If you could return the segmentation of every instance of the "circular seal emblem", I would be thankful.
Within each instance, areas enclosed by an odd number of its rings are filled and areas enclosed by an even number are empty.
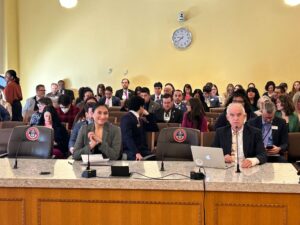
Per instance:
[[[39,132],[38,128],[34,127],[30,127],[26,130],[26,134],[25,134],[27,139],[30,141],[34,141],[38,140],[40,134],[39,133]]]
[[[187,134],[185,130],[181,128],[176,129],[173,133],[173,137],[176,142],[181,143],[185,141],[187,137]]]

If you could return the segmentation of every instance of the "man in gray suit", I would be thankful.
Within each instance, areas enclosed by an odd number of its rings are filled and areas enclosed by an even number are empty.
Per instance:
[[[141,90],[141,95],[140,95],[144,100],[145,101],[144,108],[150,113],[155,114],[155,112],[161,108],[160,104],[157,103],[152,100],[151,101],[150,91],[147,87],[143,87]]]

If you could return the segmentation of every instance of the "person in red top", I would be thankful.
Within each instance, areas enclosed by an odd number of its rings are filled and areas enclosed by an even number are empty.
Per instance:
[[[72,101],[70,96],[68,95],[61,95],[60,97],[59,95],[58,103],[59,107],[56,110],[60,119],[61,122],[69,124],[68,125],[68,130],[71,130],[73,126],[74,120],[79,111],[79,108],[75,107],[77,106],[72,105]]]
[[[20,80],[17,76],[17,75],[16,71],[12,70],[8,70],[5,74],[5,78],[7,83],[7,85],[4,90],[4,93],[6,97],[6,101],[10,103],[12,107],[12,121],[23,121],[22,114],[22,104],[21,106],[22,94],[21,87],[19,82]]]
[[[187,106],[187,110],[184,114],[182,123],[182,127],[198,129],[199,130],[202,132],[206,132],[208,131],[208,127],[207,120],[205,117],[205,113],[201,102],[198,98],[190,98],[186,105]]]

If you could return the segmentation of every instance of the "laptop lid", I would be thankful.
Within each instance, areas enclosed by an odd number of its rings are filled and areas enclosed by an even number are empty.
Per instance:
[[[223,149],[221,148],[210,147],[196,146],[191,146],[192,153],[193,159],[197,166],[209,167],[214,168],[221,168],[225,169],[234,166],[234,164],[226,164],[224,158]]]

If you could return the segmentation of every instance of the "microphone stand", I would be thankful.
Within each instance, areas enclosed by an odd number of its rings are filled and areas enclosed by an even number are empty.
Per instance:
[[[237,151],[236,155],[237,159],[237,166],[236,173],[240,173],[241,171],[240,170],[239,159],[239,155],[238,140],[238,127],[235,127],[236,137],[236,147]]]
[[[18,169],[18,163],[17,158],[18,160],[17,156],[18,158],[18,153],[21,145],[21,141],[18,146],[18,148],[16,152],[15,158],[15,162],[13,168],[14,169]]]
[[[165,171],[164,164],[164,149],[162,152],[162,158],[160,171]]]

